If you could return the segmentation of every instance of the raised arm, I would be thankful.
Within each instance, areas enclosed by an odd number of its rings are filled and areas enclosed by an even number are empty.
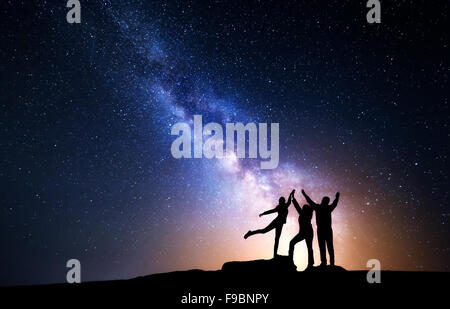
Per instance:
[[[264,212],[259,215],[259,217],[269,214],[277,212],[277,209],[275,208]]]
[[[312,200],[306,193],[303,189],[302,191],[302,195],[303,194],[308,204],[309,204],[314,210],[316,206],[317,208],[317,204],[313,201]]]
[[[339,191],[338,193],[337,191],[335,199],[331,205],[330,206],[330,211],[333,211],[336,207],[338,203],[340,195]]]
[[[295,208],[299,214],[300,216],[301,214],[302,210],[299,205],[297,201],[293,195],[292,200]]]
[[[291,204],[292,195],[294,191],[295,193],[295,190],[293,190],[290,194],[288,200],[286,204],[286,208],[287,207]]]

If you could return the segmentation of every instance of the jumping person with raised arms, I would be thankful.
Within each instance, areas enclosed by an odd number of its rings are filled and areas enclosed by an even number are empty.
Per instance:
[[[335,262],[334,256],[333,235],[331,213],[336,207],[339,200],[340,193],[337,191],[335,199],[332,204],[329,204],[330,198],[326,196],[322,198],[322,200],[320,204],[315,203],[305,192],[303,189],[302,193],[308,203],[316,213],[316,220],[318,241],[320,252],[321,262],[321,266],[325,266],[327,264],[326,251],[327,247],[330,258],[330,265],[334,266]]]
[[[259,217],[269,214],[278,213],[278,215],[267,227],[253,231],[249,230],[244,236],[245,239],[253,235],[258,234],[265,234],[275,228],[274,259],[277,255],[279,241],[281,234],[283,226],[286,222],[287,214],[288,216],[288,208],[291,202],[292,195],[295,191],[294,189],[290,194],[287,203],[284,197],[279,197],[279,204],[273,209],[264,212],[259,215]]]
[[[298,220],[300,229],[298,234],[290,241],[289,248],[289,256],[293,261],[294,249],[295,245],[300,241],[305,240],[307,246],[308,254],[308,264],[307,268],[311,268],[314,264],[314,260],[312,244],[313,238],[313,229],[311,223],[313,212],[312,207],[307,204],[303,205],[302,209],[295,198],[294,194],[292,194],[292,200],[293,204],[299,215],[299,219]]]

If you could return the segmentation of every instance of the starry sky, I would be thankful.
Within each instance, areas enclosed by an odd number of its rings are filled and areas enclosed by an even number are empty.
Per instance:
[[[196,268],[218,270],[225,261],[271,258],[274,233],[242,239],[247,230],[265,227],[274,217],[258,218],[258,214],[277,205],[278,198],[297,188],[299,203],[305,203],[299,192],[303,187],[315,201],[341,191],[341,200],[333,215],[336,263],[348,269],[364,269],[369,258],[380,259],[382,269],[449,271],[450,249],[449,169],[448,34],[448,1],[382,1],[382,24],[366,24],[366,1],[108,1],[81,1],[82,24],[67,24],[65,1],[1,1],[0,94],[0,285],[65,282],[67,260],[80,259],[82,281],[120,279],[153,273]],[[171,126],[177,122],[191,122],[194,114],[202,115],[204,122],[280,123],[280,165],[274,170],[260,170],[260,159],[174,159],[171,154]],[[298,231],[297,215],[292,207],[281,238],[279,253],[286,255],[289,241]],[[296,246],[295,262],[300,270],[307,266],[306,245],[301,243]],[[314,242],[316,263],[320,260],[315,237]]]

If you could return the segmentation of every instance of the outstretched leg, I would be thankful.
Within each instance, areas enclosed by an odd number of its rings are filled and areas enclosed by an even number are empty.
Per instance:
[[[333,232],[330,228],[330,231],[327,232],[326,244],[327,244],[328,251],[330,258],[330,265],[332,265],[332,267],[335,263],[334,254],[333,237]]]
[[[289,246],[289,256],[292,260],[293,259],[294,249],[295,245],[299,242],[303,240],[305,238],[300,234],[302,233],[299,233],[290,241]]]
[[[245,240],[246,239],[251,236],[257,234],[264,234],[270,231],[275,228],[276,228],[277,225],[276,224],[273,220],[268,226],[262,229],[254,230],[256,231],[251,231],[251,230],[247,232],[244,236]]]
[[[281,234],[283,226],[284,225],[280,225],[276,227],[275,236],[274,253],[274,259],[277,255],[277,253],[279,242],[279,241]]]

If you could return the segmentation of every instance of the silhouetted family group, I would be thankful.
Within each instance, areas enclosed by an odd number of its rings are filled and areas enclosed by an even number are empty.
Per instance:
[[[334,259],[333,236],[331,214],[336,207],[339,200],[339,192],[337,192],[334,202],[329,204],[331,198],[324,196],[320,204],[315,203],[302,189],[302,192],[308,204],[306,204],[301,208],[294,196],[295,190],[290,193],[287,203],[284,197],[279,197],[279,204],[273,209],[266,211],[258,216],[261,216],[273,213],[278,213],[278,215],[266,228],[253,231],[248,231],[244,237],[246,239],[251,236],[257,234],[263,234],[275,229],[274,257],[276,257],[280,238],[283,226],[286,222],[289,206],[292,201],[296,210],[299,214],[299,220],[300,232],[290,241],[289,248],[289,257],[293,258],[295,244],[303,240],[307,241],[306,242],[308,253],[308,268],[314,266],[314,259],[312,246],[313,236],[313,231],[311,222],[313,211],[316,211],[316,216],[317,234],[321,260],[321,266],[327,265],[326,250],[327,247],[330,258],[330,265],[334,265]]]

